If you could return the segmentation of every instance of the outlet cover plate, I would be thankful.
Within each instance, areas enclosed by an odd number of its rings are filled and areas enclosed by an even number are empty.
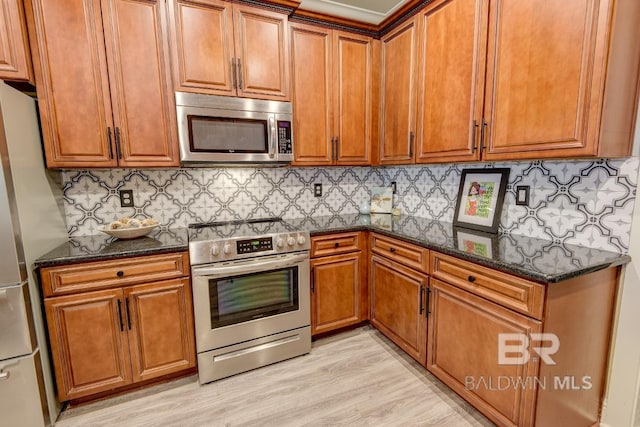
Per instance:
[[[120,190],[119,193],[121,207],[134,207],[133,192],[133,190]]]
[[[322,186],[322,184],[321,183],[318,183],[314,184],[314,197],[321,197],[323,193]]]

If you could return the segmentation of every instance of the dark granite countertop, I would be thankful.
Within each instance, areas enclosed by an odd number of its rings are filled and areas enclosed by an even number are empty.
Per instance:
[[[628,263],[632,259],[627,255],[523,236],[505,234],[499,235],[489,235],[469,230],[455,229],[451,223],[409,216],[393,217],[389,215],[351,215],[288,219],[279,225],[253,225],[252,232],[273,232],[269,227],[277,227],[277,231],[308,231],[313,235],[351,231],[370,230],[512,274],[540,282],[554,283],[610,267]],[[205,229],[195,230],[181,229],[156,230],[146,237],[130,240],[119,240],[103,235],[80,237],[74,238],[36,260],[35,266],[40,267],[123,257],[188,250],[188,241],[204,238],[237,236],[244,229],[234,225],[221,228],[211,236],[205,235],[212,232]]]
[[[104,234],[78,237],[73,238],[37,259],[34,264],[36,268],[80,262],[102,260],[132,256],[147,255],[188,250],[188,233],[186,228],[163,230],[157,229],[144,237],[128,240],[120,240]]]
[[[554,283],[610,267],[628,263],[632,259],[628,255],[594,249],[523,236],[506,234],[498,235],[489,235],[471,230],[455,229],[452,224],[429,219],[408,216],[394,217],[387,215],[346,215],[342,216],[315,217],[286,221],[294,228],[308,231],[313,235],[346,231],[369,230],[407,241],[436,251],[448,254],[502,271],[540,282]]]

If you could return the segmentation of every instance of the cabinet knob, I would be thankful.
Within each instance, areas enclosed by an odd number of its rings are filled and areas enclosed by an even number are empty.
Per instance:
[[[468,281],[472,283],[476,281],[476,277],[471,275],[468,277]]]
[[[338,248],[340,245],[340,243],[336,242],[334,245],[335,248]]]
[[[390,246],[390,250],[389,248],[390,252],[395,252],[395,248],[391,247]]]
[[[123,271],[119,271],[115,274],[117,274],[117,277],[122,278],[124,276],[124,272]]]

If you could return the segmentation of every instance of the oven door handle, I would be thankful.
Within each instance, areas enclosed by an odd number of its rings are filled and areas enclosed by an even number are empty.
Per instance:
[[[240,274],[246,274],[270,270],[280,268],[290,267],[309,259],[309,254],[300,254],[292,255],[285,258],[266,260],[253,260],[249,262],[239,262],[236,264],[221,266],[216,266],[196,267],[192,268],[192,278],[204,276],[216,276],[216,277]]]

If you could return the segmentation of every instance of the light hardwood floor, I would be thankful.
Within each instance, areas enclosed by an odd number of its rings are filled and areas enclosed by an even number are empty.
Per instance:
[[[316,341],[310,354],[201,386],[195,376],[126,395],[66,410],[56,423],[56,427],[93,426],[279,426],[337,426],[341,425],[368,426],[492,426],[490,422],[411,359],[373,328],[365,327]]]

